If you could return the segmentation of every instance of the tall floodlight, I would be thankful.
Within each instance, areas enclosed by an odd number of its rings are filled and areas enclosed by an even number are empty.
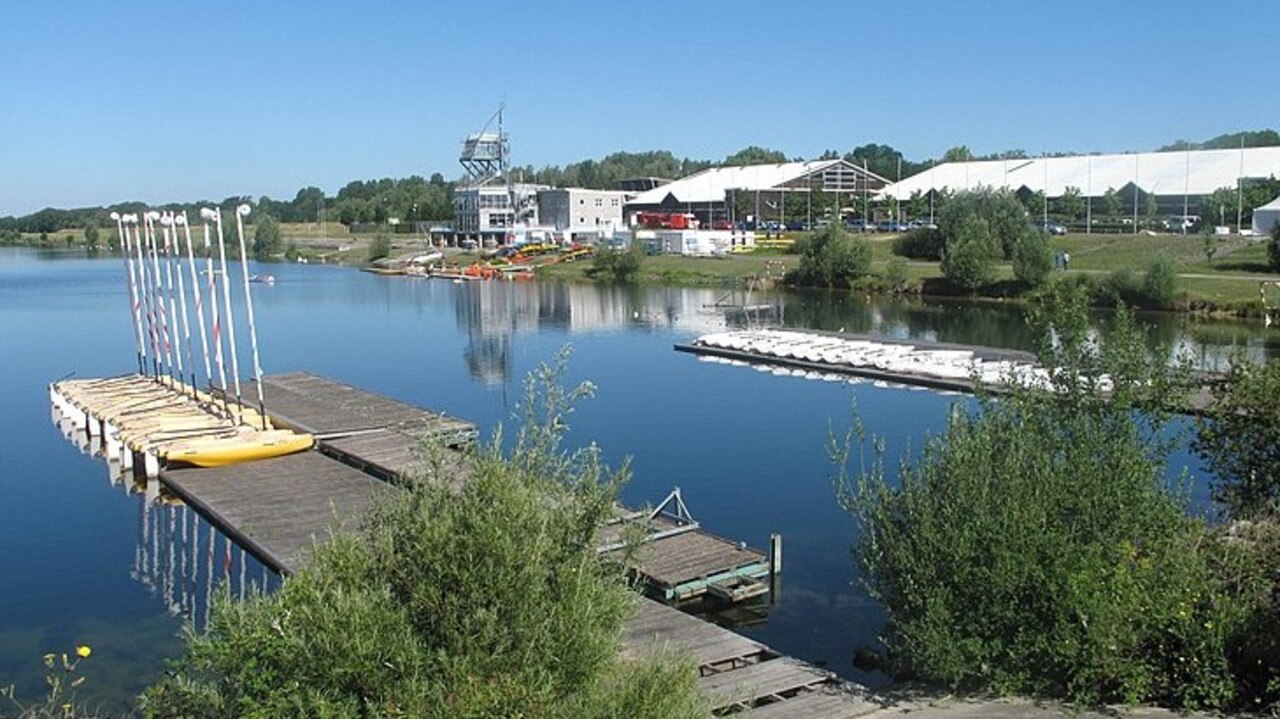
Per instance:
[[[1133,183],[1134,190],[1133,195],[1133,232],[1136,236],[1138,232],[1138,205],[1139,187],[1138,183],[1139,177],[1139,161],[1140,155],[1135,152],[1135,171]]]
[[[1185,235],[1187,231],[1189,206],[1189,182],[1190,160],[1190,151],[1188,148],[1185,153],[1184,190],[1184,196],[1183,215],[1181,219],[1182,234]]]
[[[1236,222],[1237,234],[1242,231],[1243,224],[1242,220],[1243,212],[1243,195],[1244,151],[1244,138],[1242,134],[1241,141],[1239,159],[1239,166],[1237,180],[1237,224]]]
[[[1092,228],[1092,206],[1093,200],[1092,189],[1091,166],[1091,155],[1087,159],[1086,198],[1086,234],[1091,234]]]
[[[1042,197],[1042,227],[1048,229],[1048,223],[1047,215],[1049,194],[1048,171],[1049,162],[1047,156],[1043,159],[1043,172],[1044,176],[1043,180]]]

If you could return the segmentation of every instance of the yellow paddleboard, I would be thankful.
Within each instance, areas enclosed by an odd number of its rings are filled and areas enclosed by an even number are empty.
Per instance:
[[[193,440],[169,444],[159,451],[159,455],[172,462],[182,462],[201,467],[216,467],[276,457],[310,449],[314,443],[312,435],[273,431],[269,432],[258,432],[241,438]]]

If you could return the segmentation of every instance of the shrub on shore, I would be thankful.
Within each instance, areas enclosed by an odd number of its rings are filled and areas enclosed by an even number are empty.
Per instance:
[[[853,235],[833,223],[796,242],[795,248],[800,257],[799,267],[788,275],[788,284],[804,287],[849,288],[859,279],[868,276],[871,272],[873,250],[865,239]]]
[[[841,501],[859,522],[860,538],[855,551],[871,593],[884,603],[888,618],[887,647],[896,671],[966,689],[1058,697],[1087,704],[1152,702],[1179,708],[1261,708],[1276,699],[1275,641],[1260,650],[1251,635],[1276,616],[1266,600],[1276,580],[1268,578],[1263,543],[1241,543],[1188,514],[1184,493],[1164,479],[1169,446],[1160,405],[1176,396],[1181,379],[1145,352],[1129,312],[1121,310],[1101,344],[1089,330],[1085,295],[1080,286],[1063,282],[1053,287],[1041,357],[1047,365],[1061,368],[1053,377],[1054,393],[1010,386],[998,399],[981,396],[973,412],[955,412],[943,434],[928,441],[920,458],[902,461],[895,484],[884,467],[882,452],[853,478],[845,467],[863,436],[859,426],[831,446],[840,469]],[[1110,377],[1109,397],[1098,392],[1103,371]]]
[[[620,566],[602,562],[595,552],[597,528],[614,512],[614,498],[626,472],[608,472],[594,447],[566,454],[559,443],[573,400],[589,393],[589,385],[568,392],[557,385],[565,365],[560,365],[540,368],[527,385],[523,405],[529,420],[505,455],[500,435],[465,459],[466,481],[457,487],[458,472],[435,453],[423,475],[409,479],[402,491],[386,493],[357,535],[340,534],[317,550],[313,563],[270,596],[218,601],[208,633],[189,635],[187,655],[144,696],[143,710],[149,717],[332,716],[480,717],[486,716],[593,717],[695,717],[708,713],[696,691],[697,672],[690,659],[621,658],[621,631],[635,601]]]

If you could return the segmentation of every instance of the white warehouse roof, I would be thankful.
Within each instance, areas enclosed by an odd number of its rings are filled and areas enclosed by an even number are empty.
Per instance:
[[[941,164],[886,187],[883,194],[905,200],[917,191],[926,193],[934,189],[966,190],[980,187],[1007,188],[1015,191],[1024,186],[1031,191],[1044,191],[1048,197],[1060,197],[1068,186],[1078,188],[1085,197],[1100,197],[1110,188],[1117,190],[1132,182],[1144,191],[1155,195],[1206,195],[1222,187],[1235,188],[1238,178],[1280,176],[1280,146],[1242,149],[1183,151],[954,162]]]
[[[862,173],[863,169],[838,159],[711,168],[657,187],[642,193],[630,200],[627,204],[646,205],[659,205],[669,194],[681,203],[708,203],[723,202],[727,190],[760,191],[773,190],[784,184],[835,168]],[[886,181],[873,173],[867,172],[866,176],[872,178],[877,187]]]

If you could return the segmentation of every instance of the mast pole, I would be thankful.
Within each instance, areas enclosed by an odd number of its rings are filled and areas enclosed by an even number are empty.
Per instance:
[[[124,228],[124,218],[117,212],[112,211],[109,216],[117,223],[117,232],[120,239],[122,253],[125,261],[126,279],[129,291],[130,313],[135,335],[136,349],[139,371],[139,375],[145,375],[145,350],[140,321],[138,313],[139,307],[135,274],[128,237]]]
[[[181,226],[185,234],[189,275],[193,292],[195,314],[196,314],[202,349],[202,356],[208,384],[212,386],[212,369],[210,360],[208,340],[205,320],[202,294],[196,268],[193,245],[188,218],[185,210],[175,216],[175,223]]]
[[[243,218],[251,212],[251,207],[247,204],[241,204],[236,209],[236,218],[240,257],[251,343],[254,376],[263,430],[268,430],[262,382],[262,373],[260,365],[254,310],[248,272]]]
[[[220,379],[224,411],[227,417],[231,417],[228,394],[228,385],[221,333],[217,272],[214,264],[210,232],[210,224],[217,216],[212,208],[201,208],[201,214],[204,238],[204,245],[212,327],[212,336],[218,373]]]
[[[239,415],[236,420],[242,423],[244,410],[241,389],[236,346],[234,317],[231,299],[222,222],[221,208],[214,208],[214,222],[216,231],[221,268],[222,286],[233,387],[235,391]]]
[[[168,324],[168,314],[166,309],[163,277],[160,268],[157,244],[154,229],[154,223],[161,215],[153,210],[144,214],[144,234],[147,240],[152,269],[152,287],[155,306],[157,310],[157,320],[163,355],[162,369],[169,374],[171,389],[176,384],[173,373],[172,348]]]

